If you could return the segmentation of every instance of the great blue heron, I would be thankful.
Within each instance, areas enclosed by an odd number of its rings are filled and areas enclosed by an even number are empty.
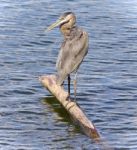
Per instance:
[[[59,26],[61,31],[64,36],[64,40],[61,46],[61,47],[56,64],[57,72],[58,72],[57,83],[58,85],[62,85],[66,77],[68,77],[68,91],[70,97],[70,74],[73,72],[75,72],[74,88],[74,92],[75,98],[76,100],[76,83],[77,71],[84,58],[88,51],[88,34],[84,30],[80,28],[75,25],[76,22],[76,18],[74,13],[72,12],[66,12],[54,23],[50,26],[48,27],[46,31],[49,31],[58,26]]]

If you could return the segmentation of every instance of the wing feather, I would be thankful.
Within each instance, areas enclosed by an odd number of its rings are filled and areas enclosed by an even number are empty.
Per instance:
[[[88,34],[86,32],[82,31],[81,30],[80,36],[77,37],[77,36],[71,40],[67,40],[63,42],[57,61],[56,65],[58,72],[58,76],[59,76],[58,81],[59,85],[60,83],[61,85],[67,76],[69,74],[76,70],[77,70],[84,58],[87,53],[88,49]]]

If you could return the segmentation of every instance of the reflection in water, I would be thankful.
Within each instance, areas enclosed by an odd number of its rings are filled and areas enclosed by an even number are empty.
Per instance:
[[[64,108],[62,105],[61,107],[61,105],[56,98],[57,97],[51,97],[51,96],[44,98],[42,101],[42,103],[45,105],[49,105],[52,110],[53,114],[54,112],[58,114],[58,116],[62,118],[61,120],[60,118],[60,121],[67,122],[69,124],[75,124],[73,132],[76,133],[77,133],[77,132],[82,134],[82,132],[79,126],[74,123],[74,122],[72,123],[73,120],[71,119],[69,114],[68,113]],[[103,140],[105,139],[101,139],[97,138],[99,139],[94,139],[95,142],[99,144],[97,145],[103,150],[113,150],[113,148],[112,148],[108,145],[107,141]],[[54,142],[58,141],[62,141],[59,139],[59,140],[57,139],[55,140],[54,141]]]
[[[77,133],[77,132],[83,134],[80,128],[74,121],[69,114],[65,109],[58,101],[56,98],[57,97],[52,97],[51,96],[44,98],[42,101],[42,103],[47,105],[51,106],[50,109],[51,107],[53,114],[54,112],[58,114],[58,116],[62,118],[62,119],[59,120],[61,121],[69,123],[67,124],[70,125],[68,124],[74,125],[74,130],[73,131]]]
[[[71,121],[70,117],[68,113],[64,108],[64,107],[61,106],[61,105],[55,97],[53,97],[49,96],[49,97],[44,98],[42,101],[43,104],[51,106],[50,109],[51,107],[53,111],[59,115],[62,119],[61,121],[69,123],[71,123]]]

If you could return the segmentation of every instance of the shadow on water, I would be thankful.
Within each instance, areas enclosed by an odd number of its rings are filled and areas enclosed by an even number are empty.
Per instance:
[[[53,111],[59,115],[59,117],[63,118],[61,120],[62,122],[66,122],[71,125],[74,124],[75,124],[73,132],[75,133],[79,133],[83,134],[79,126],[74,123],[73,120],[69,114],[61,105],[56,98],[57,97],[55,97],[51,96],[47,97],[43,99],[42,100],[42,104],[46,105],[50,105],[48,106],[52,107]],[[100,149],[101,150],[114,150],[108,143],[108,142],[100,137],[100,138],[96,140],[97,139],[93,139],[94,142],[99,145]]]
[[[74,124],[73,123],[73,122],[69,114],[64,108],[64,107],[61,106],[61,105],[56,98],[57,97],[50,96],[45,98],[42,100],[42,102],[44,105],[48,105],[52,107],[53,111],[58,114],[58,116],[62,118],[61,120],[62,122],[66,122],[70,125]],[[79,127],[75,125],[74,128],[73,132],[76,133],[82,133]]]

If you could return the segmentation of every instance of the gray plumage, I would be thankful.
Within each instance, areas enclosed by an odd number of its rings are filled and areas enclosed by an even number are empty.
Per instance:
[[[76,21],[76,18],[74,13],[70,12],[66,12],[53,24],[47,28],[47,32],[55,27],[59,26],[62,33],[64,37],[64,40],[61,46],[61,47],[56,64],[57,72],[57,84],[61,86],[66,78],[67,76],[68,78],[68,92],[70,96],[70,75],[72,72],[76,72],[83,60],[88,51],[88,34],[84,30],[80,28],[75,25]],[[74,86],[75,100],[76,98],[76,80],[75,78]]]
[[[71,29],[70,34],[70,35],[66,37],[64,41],[61,46],[61,47],[56,64],[56,66],[58,73],[58,77],[57,82],[60,86],[61,85],[67,76],[71,73],[77,70],[82,62],[84,58],[88,51],[88,34],[80,28],[79,28],[76,26],[75,26]]]

